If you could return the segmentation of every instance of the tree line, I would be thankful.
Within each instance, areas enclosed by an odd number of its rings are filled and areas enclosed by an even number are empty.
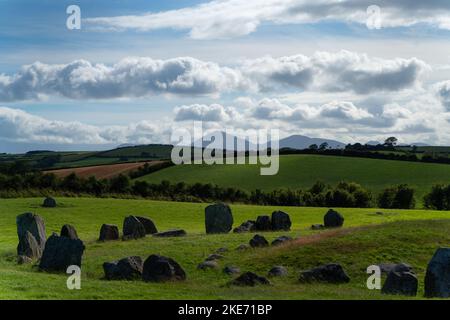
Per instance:
[[[258,189],[250,191],[232,187],[223,187],[209,183],[203,183],[187,184],[183,182],[173,183],[166,181],[155,183],[139,180],[132,180],[130,176],[139,176],[138,172],[127,175],[119,175],[110,179],[98,179],[94,177],[82,178],[75,174],[71,174],[63,178],[59,178],[53,174],[45,174],[40,172],[13,173],[11,175],[0,173],[0,197],[12,197],[59,194],[72,196],[89,195],[97,197],[138,197],[152,199],[179,201],[202,202],[222,201],[262,205],[293,206],[365,208],[372,207],[410,209],[415,207],[415,190],[407,185],[401,185],[387,188],[376,196],[359,184],[350,182],[341,182],[334,186],[318,181],[310,189],[293,189],[289,188],[266,191]],[[434,186],[431,192],[427,194],[424,200],[425,207],[438,210],[450,210],[450,185],[448,186]],[[146,173],[151,168],[143,168],[139,173]]]

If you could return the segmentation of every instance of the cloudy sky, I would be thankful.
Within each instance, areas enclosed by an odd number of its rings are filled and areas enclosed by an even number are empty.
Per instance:
[[[172,129],[201,120],[209,130],[279,128],[282,136],[298,134],[350,142],[381,141],[394,134],[404,143],[424,142],[435,145],[450,145],[450,2],[446,0],[413,1],[357,0],[218,0],[214,1],[184,0],[147,1],[143,0],[74,1],[56,0],[39,1],[25,0],[0,0],[0,152],[16,152],[37,149],[103,149],[126,143],[168,143]],[[81,30],[68,30],[66,8],[74,3],[81,8]]]

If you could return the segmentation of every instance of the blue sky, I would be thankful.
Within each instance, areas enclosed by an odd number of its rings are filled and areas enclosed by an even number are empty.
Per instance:
[[[371,1],[344,0],[339,8],[331,2],[313,6],[304,1],[279,0],[243,1],[232,0],[206,1],[173,0],[159,1],[124,1],[0,0],[0,125],[0,152],[11,151],[11,144],[19,143],[29,149],[42,144],[56,148],[69,147],[76,142],[94,146],[134,143],[167,142],[167,128],[202,119],[209,128],[219,130],[226,126],[253,128],[280,127],[284,135],[301,134],[341,140],[345,142],[380,140],[393,133],[405,142],[422,141],[433,144],[449,144],[450,133],[446,130],[450,101],[449,69],[450,63],[450,32],[446,22],[450,16],[450,4],[436,0],[420,7],[414,1],[404,0],[396,2],[378,1],[384,20],[379,30],[366,27],[366,7]],[[82,30],[67,30],[66,25],[66,7],[75,4],[81,8]],[[95,132],[96,139],[83,140],[86,132]],[[26,131],[22,126],[30,122],[37,127]],[[130,62],[129,57],[141,57]],[[43,64],[28,67],[38,61]]]

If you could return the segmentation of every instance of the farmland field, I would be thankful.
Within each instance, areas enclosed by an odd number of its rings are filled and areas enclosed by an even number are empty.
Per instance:
[[[269,241],[280,235],[286,234],[300,239],[286,246],[255,249],[241,252],[234,249],[240,244],[248,242],[253,234],[204,235],[204,204],[131,200],[83,198],[57,198],[59,206],[53,209],[45,209],[40,206],[42,199],[28,198],[23,199],[0,199],[0,299],[39,299],[244,299],[381,299],[405,298],[393,296],[382,296],[379,291],[368,290],[365,286],[367,275],[365,271],[368,265],[385,262],[406,262],[413,265],[418,274],[420,284],[418,298],[423,297],[423,281],[426,265],[438,246],[450,246],[450,213],[442,211],[404,210],[389,210],[377,215],[377,209],[338,209],[345,217],[345,227],[339,230],[321,231],[310,231],[309,226],[313,223],[320,223],[327,208],[265,207],[238,205],[232,205],[235,226],[248,219],[280,209],[289,213],[293,221],[292,232],[263,233]],[[40,272],[30,265],[17,266],[15,255],[17,240],[15,221],[17,215],[28,211],[36,212],[45,219],[48,237],[53,232],[58,232],[63,224],[69,223],[74,225],[86,246],[82,269],[82,289],[71,291],[66,288],[66,275]],[[157,284],[138,281],[103,281],[102,263],[127,256],[139,255],[144,258],[154,253],[173,257],[186,270],[188,278],[186,282]],[[140,240],[100,243],[96,241],[101,224],[110,223],[121,226],[124,217],[131,214],[148,216],[154,220],[159,230],[181,227],[189,233],[187,237],[162,239],[149,237]],[[254,271],[264,276],[273,265],[286,265],[290,274],[286,278],[271,279],[273,285],[250,288],[231,287],[226,285],[232,278],[224,274],[221,270],[201,271],[195,268],[206,256],[221,247],[230,248],[220,266],[236,265],[243,271]],[[341,263],[352,279],[350,283],[345,285],[301,284],[297,281],[299,271],[328,262]]]
[[[255,189],[270,190],[281,188],[291,188],[306,189],[311,187],[316,181],[321,180],[329,184],[336,184],[341,181],[355,182],[377,194],[383,189],[393,185],[406,183],[417,190],[416,198],[420,201],[425,194],[431,190],[433,184],[450,183],[450,166],[443,164],[419,163],[413,162],[346,157],[307,155],[287,155],[280,157],[280,163],[279,174],[272,176],[261,176],[257,165],[184,165],[172,167],[145,176],[139,179],[151,182],[158,182],[165,180],[172,182],[179,182],[194,183],[199,182],[216,184],[227,187],[234,187],[250,191]]]
[[[143,166],[147,163],[151,166],[153,165],[163,163],[160,161],[151,161],[147,162],[124,163],[107,165],[95,166],[80,167],[65,169],[58,169],[54,170],[46,171],[46,173],[53,173],[58,177],[62,178],[71,174],[71,173],[75,173],[78,177],[87,178],[93,176],[99,179],[107,179],[111,178],[120,174],[126,174]]]

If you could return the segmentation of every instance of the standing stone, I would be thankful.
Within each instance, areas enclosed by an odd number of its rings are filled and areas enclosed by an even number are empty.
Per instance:
[[[265,237],[261,236],[257,234],[249,241],[250,246],[254,248],[259,247],[265,247],[269,246],[269,244]]]
[[[322,224],[314,224],[311,226],[311,230],[321,230],[325,229],[325,226]]]
[[[418,280],[416,276],[411,272],[404,272],[390,271],[386,280],[383,286],[382,291],[383,294],[401,295],[410,296],[416,296],[418,287]]]
[[[136,218],[141,222],[144,227],[146,234],[153,234],[158,232],[156,227],[153,221],[150,219],[146,217],[142,217],[138,216]]]
[[[138,256],[129,257],[113,262],[107,262],[103,264],[103,268],[105,273],[105,278],[108,280],[130,280],[137,279],[141,278],[143,269],[143,263],[142,259]]]
[[[222,233],[228,233],[232,229],[233,221],[233,216],[230,208],[228,205],[221,203],[210,205],[205,209],[205,226],[207,234]]]
[[[435,297],[440,298],[450,298],[450,248],[439,248],[435,253],[428,265],[425,278],[425,297],[431,298]]]
[[[67,224],[63,226],[60,233],[61,237],[65,237],[74,240],[79,239],[77,233],[77,232],[74,226]]]
[[[271,218],[272,226],[272,230],[275,231],[289,231],[291,227],[292,223],[290,219],[290,217],[287,213],[280,211],[275,211],[274,213],[273,211]]]
[[[268,216],[258,216],[257,218],[255,227],[257,231],[271,231],[272,229],[272,225],[271,218]]]
[[[144,225],[134,216],[129,216],[124,219],[123,228],[123,237],[125,240],[130,239],[136,239],[145,237],[146,233]]]
[[[81,266],[82,257],[85,247],[82,241],[78,239],[75,240],[53,234],[47,241],[45,247],[40,263],[39,268],[46,271],[60,271],[65,272],[69,266],[74,265]]]
[[[162,282],[172,280],[186,280],[186,273],[177,262],[170,258],[162,256],[156,255],[150,255],[146,260],[143,266],[143,270],[142,279],[147,282]]]
[[[55,199],[51,197],[46,197],[48,198],[44,199],[43,204],[42,206],[48,208],[54,208],[58,205],[57,204]]]
[[[27,257],[31,259],[37,259],[41,258],[42,254],[42,250],[35,238],[28,230],[25,235],[20,239],[17,249],[17,252],[18,256]]]
[[[46,240],[46,236],[45,225],[44,220],[39,216],[32,213],[25,213],[16,217],[17,230],[19,241],[26,235],[27,231],[31,233],[37,242],[42,251],[44,249]]]
[[[349,283],[350,279],[340,264],[329,264],[321,266],[302,272],[300,276],[300,282],[322,282],[338,284],[341,283]]]
[[[119,238],[119,230],[117,226],[115,225],[103,224],[100,231],[99,241],[105,241],[114,240],[118,240]]]
[[[342,227],[344,222],[344,218],[341,214],[336,211],[332,209],[331,209],[325,214],[324,219],[324,225],[327,229],[328,228]]]

